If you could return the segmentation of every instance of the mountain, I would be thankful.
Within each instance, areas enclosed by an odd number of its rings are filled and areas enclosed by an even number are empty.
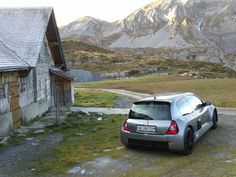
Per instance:
[[[84,17],[75,21],[64,27],[60,31],[63,39],[83,40],[88,43],[125,52],[129,51],[136,52],[136,54],[150,53],[162,56],[168,58],[187,59],[209,61],[217,63],[221,63],[236,69],[236,62],[235,58],[236,52],[236,1],[232,0],[157,0],[152,3],[142,8],[138,9],[123,20],[116,21],[111,23],[90,17]]]
[[[109,23],[105,21],[100,20],[92,17],[86,16],[84,17],[82,17],[67,25],[63,27],[59,30],[62,37],[63,38],[75,38],[82,41],[84,40],[88,43],[98,44],[96,43],[100,42],[96,40],[99,38],[101,38],[102,31],[107,28],[108,25],[109,27]]]

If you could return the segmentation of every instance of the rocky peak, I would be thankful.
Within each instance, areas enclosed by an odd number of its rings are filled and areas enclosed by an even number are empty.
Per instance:
[[[236,55],[236,0],[157,0],[142,8],[138,9],[122,20],[111,23],[100,20],[90,17],[84,17],[64,27],[61,34],[63,38],[70,38],[77,39],[105,47],[112,48],[116,48],[146,49],[150,48],[155,49],[171,49],[168,53],[169,57],[189,58],[193,58],[197,60],[204,60],[224,63],[225,56],[229,55],[232,59],[232,55]],[[230,62],[232,62],[228,65],[236,65],[236,60]],[[201,51],[200,53],[194,51]]]
[[[60,29],[60,34],[61,32],[62,37],[68,37],[82,35],[90,36],[94,36],[99,35],[108,25],[109,27],[109,22],[108,22],[88,16],[84,16],[76,20],[71,23]]]

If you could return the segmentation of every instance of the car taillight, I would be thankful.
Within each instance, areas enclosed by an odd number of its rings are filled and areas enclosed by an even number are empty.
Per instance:
[[[170,127],[169,128],[166,133],[166,134],[173,135],[178,134],[179,130],[178,126],[176,122],[177,121],[171,121]]]
[[[123,130],[129,132],[128,123],[127,122],[128,118],[126,119],[125,120],[123,124]]]

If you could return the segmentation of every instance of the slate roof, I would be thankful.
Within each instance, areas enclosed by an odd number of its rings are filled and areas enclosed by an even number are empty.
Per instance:
[[[12,51],[1,41],[0,42],[0,71],[8,70],[23,69],[28,69],[30,66],[22,60]]]
[[[34,67],[36,66],[40,51],[43,43],[46,30],[48,25],[49,19],[53,11],[49,6],[48,8],[0,8],[0,70],[4,68],[9,68],[20,67],[18,68],[27,67]]]

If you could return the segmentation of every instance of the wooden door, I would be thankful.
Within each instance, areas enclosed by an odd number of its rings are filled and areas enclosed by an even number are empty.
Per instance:
[[[12,112],[13,126],[14,129],[19,127],[21,125],[21,121],[19,101],[20,96],[19,95],[19,86],[18,82],[10,82],[8,85],[9,89],[9,93],[8,93],[10,97],[9,96],[10,100],[9,99],[10,107],[10,111]]]
[[[65,100],[64,95],[64,89],[63,82],[57,81],[56,82],[56,95],[55,93],[56,99],[55,98],[56,102],[55,105],[57,105],[61,107],[65,106],[64,105]]]

